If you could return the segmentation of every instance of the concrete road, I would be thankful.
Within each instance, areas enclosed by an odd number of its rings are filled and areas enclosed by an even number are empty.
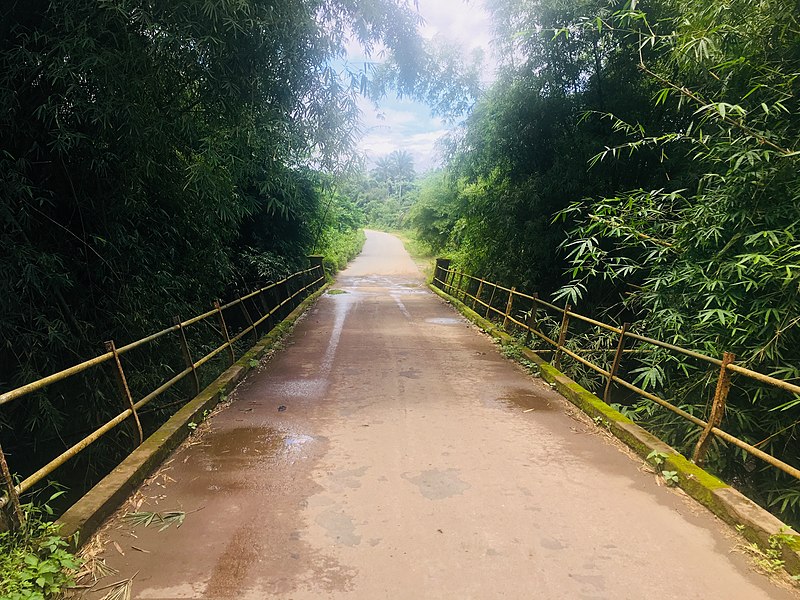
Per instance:
[[[178,451],[162,472],[137,494],[130,505],[152,511],[181,510],[187,513],[183,526],[160,531],[113,520],[101,535],[108,563],[121,572],[106,581],[134,576],[133,598],[308,599],[335,598],[372,599],[777,599],[797,597],[755,572],[724,525],[680,493],[658,485],[655,478],[559,396],[499,354],[495,345],[423,286],[422,277],[396,237],[370,231],[364,252],[338,279],[334,287],[344,293],[325,294],[296,329],[289,346],[238,388],[232,405],[212,418],[203,433]]]

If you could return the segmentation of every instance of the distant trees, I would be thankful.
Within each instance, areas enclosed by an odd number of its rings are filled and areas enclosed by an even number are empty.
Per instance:
[[[403,189],[405,186],[407,192],[414,180],[416,175],[414,167],[413,158],[409,152],[402,150],[396,150],[385,157],[378,160],[374,169],[371,174],[374,179],[378,182],[386,185],[388,194],[397,198],[398,202],[402,204],[403,200]]]
[[[369,173],[356,175],[353,183],[360,189],[361,204],[364,208],[367,219],[371,226],[392,230],[403,227],[409,209],[416,199],[416,176],[412,155],[406,150],[396,150],[378,159],[374,167]]]

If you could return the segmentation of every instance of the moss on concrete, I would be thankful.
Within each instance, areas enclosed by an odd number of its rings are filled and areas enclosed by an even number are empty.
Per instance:
[[[318,297],[328,288],[324,286],[308,297],[280,323],[261,339],[235,363],[195,397],[189,401],[110,473],[76,503],[59,519],[61,535],[71,540],[74,546],[80,546],[129,495],[135,487],[145,480],[190,433],[190,424],[200,421],[204,412],[213,408],[223,396],[229,394],[251,369],[251,361],[256,363],[290,331],[297,320]]]
[[[597,419],[615,436],[631,448],[644,460],[653,450],[666,456],[662,469],[677,472],[678,485],[689,495],[727,523],[733,526],[747,539],[767,549],[777,541],[780,545],[786,570],[791,574],[800,574],[800,535],[771,514],[721,480],[690,461],[664,442],[642,428],[542,359],[537,353],[527,348],[520,348],[520,355],[538,367],[541,377],[555,388],[564,397],[592,418]],[[483,318],[457,299],[430,285],[433,291],[456,308],[466,317],[486,332],[499,340],[501,344],[512,344],[516,341],[498,326]]]

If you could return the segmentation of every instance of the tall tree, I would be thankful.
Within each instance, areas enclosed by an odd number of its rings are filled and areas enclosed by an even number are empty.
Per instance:
[[[359,82],[345,79],[331,65],[344,55],[348,30],[366,47],[381,45],[394,57],[400,82],[414,79],[422,46],[417,33],[418,15],[402,0],[179,0],[161,3],[150,0],[34,0],[4,3],[0,9],[0,247],[0,390],[30,381],[97,353],[99,343],[106,339],[131,340],[161,328],[176,314],[188,315],[206,307],[209,300],[297,266],[314,241],[311,225],[320,221],[319,179],[314,171],[334,169],[351,146],[356,125]],[[115,409],[113,400],[79,393],[78,389],[101,388],[78,381],[75,389],[37,395],[2,409],[0,425],[16,433],[14,443],[25,444],[27,429],[68,443],[72,433],[92,427]],[[151,356],[152,379],[175,367]],[[30,444],[16,456],[30,455]]]
[[[630,124],[615,114],[613,125],[628,134],[628,140],[597,155],[607,165],[643,148],[658,148],[663,154],[692,153],[691,177],[660,187],[619,188],[610,196],[574,205],[563,215],[574,227],[568,248],[575,280],[564,293],[578,296],[581,286],[600,277],[617,286],[616,300],[641,318],[649,334],[718,356],[724,351],[734,352],[739,362],[788,380],[800,380],[798,345],[800,341],[800,245],[800,180],[797,175],[800,152],[800,113],[798,77],[800,70],[800,25],[795,1],[760,3],[736,1],[721,6],[693,0],[672,6],[677,16],[663,20],[639,11],[618,13],[607,24],[643,44],[661,49],[659,61],[636,54],[628,59],[638,64],[643,77],[660,88],[653,102],[671,114],[671,120]],[[796,463],[800,458],[795,441],[800,417],[800,400],[767,387],[740,382],[729,398],[725,427],[747,441]],[[750,461],[732,448],[716,446],[711,465],[777,509],[800,520],[800,485]],[[697,381],[708,375],[691,362],[670,353],[658,352],[638,370],[641,384],[666,392],[688,411],[703,414],[708,390],[699,391]],[[691,445],[694,434],[666,415],[654,415],[652,423],[677,446]]]

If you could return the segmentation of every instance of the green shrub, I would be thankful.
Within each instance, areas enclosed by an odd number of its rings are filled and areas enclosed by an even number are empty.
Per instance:
[[[74,583],[74,575],[80,564],[80,560],[69,551],[67,542],[58,533],[60,526],[48,520],[53,510],[46,504],[40,508],[32,504],[27,504],[22,507],[25,514],[25,522],[19,530],[0,533],[0,598],[7,600],[42,600],[53,597]],[[58,492],[51,500],[62,493]]]

